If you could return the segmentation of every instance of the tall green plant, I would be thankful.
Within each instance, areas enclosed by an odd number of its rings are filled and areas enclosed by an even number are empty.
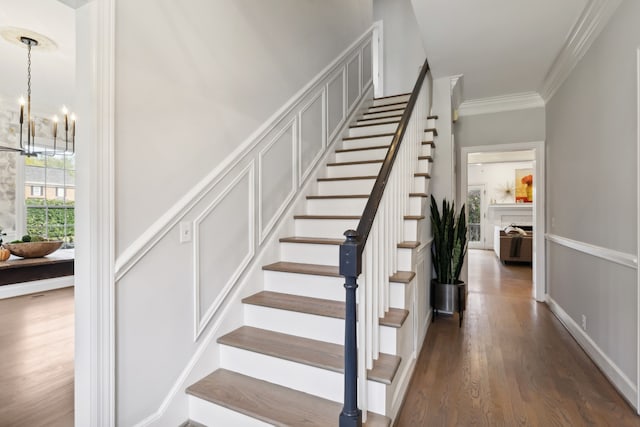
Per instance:
[[[458,282],[467,249],[467,228],[465,210],[464,204],[456,218],[455,208],[455,204],[447,202],[446,199],[442,201],[442,214],[440,213],[435,198],[431,194],[431,220],[433,236],[432,252],[433,262],[436,274],[436,280],[441,283],[453,283]]]

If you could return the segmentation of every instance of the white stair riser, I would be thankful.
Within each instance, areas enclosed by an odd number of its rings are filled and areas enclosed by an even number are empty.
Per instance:
[[[339,266],[339,246],[331,244],[308,244],[280,242],[280,257],[282,261],[302,263]]]
[[[368,199],[364,198],[346,198],[342,199],[337,198],[333,199],[308,199],[306,205],[306,210],[308,214],[313,215],[361,215],[363,211]]]
[[[380,136],[367,138],[349,139],[343,140],[342,148],[345,149],[363,148],[372,146],[383,145],[390,145],[394,135],[387,135],[385,136]]]
[[[355,123],[358,125],[363,125],[380,123],[395,122],[399,122],[401,118],[402,112],[401,111],[399,115],[395,114],[393,115],[389,114],[385,117],[371,118],[363,118]]]
[[[343,386],[344,378],[342,373],[331,371],[249,351],[224,345],[220,345],[220,361],[223,368],[256,378],[317,396],[337,402],[343,402]],[[367,385],[368,391],[368,410],[385,415],[386,386],[369,380]]]
[[[348,136],[353,137],[381,134],[394,133],[398,127],[398,123],[392,123],[388,124],[382,124],[360,127],[355,127],[349,128]]]
[[[390,307],[412,310],[411,303],[409,297],[409,293],[405,291],[408,285],[404,283],[390,282],[389,293],[389,301]]]
[[[426,159],[423,159],[418,161],[418,172],[423,173],[430,173],[431,171],[432,162],[430,162]]]
[[[409,98],[410,98],[410,94],[404,94],[402,95],[392,96],[380,99],[374,99],[373,102],[373,106],[378,106],[392,104],[402,102],[408,102]]]
[[[413,250],[406,248],[398,248],[397,253],[398,262],[397,265],[397,269],[400,271],[412,271],[412,260]]]
[[[344,238],[344,232],[349,229],[356,230],[359,220],[313,219],[294,219],[295,235],[300,236],[309,236],[327,238]]]
[[[353,161],[376,160],[383,160],[388,152],[388,147],[383,147],[385,148],[356,151],[344,152],[336,153],[336,162],[349,162]]]
[[[362,118],[365,119],[372,119],[383,118],[393,116],[400,116],[404,113],[404,109],[400,110],[401,109],[392,109],[392,111],[391,111],[372,113],[366,112],[368,113],[363,114]]]
[[[268,427],[272,425],[245,415],[235,411],[207,401],[188,394],[189,418],[193,421],[197,422],[206,426],[232,426],[255,427]]]
[[[359,194],[370,194],[376,179],[360,179],[358,180],[323,181],[318,181],[318,195],[336,195]]]
[[[259,306],[246,304],[244,308],[244,325],[291,335],[342,345],[344,344],[344,320],[340,319]],[[396,355],[397,347],[396,341],[398,328],[380,325],[381,335],[380,352]]]
[[[420,177],[414,177],[414,192],[420,193],[424,193],[429,194],[429,189],[430,179],[424,177],[418,176]]]
[[[337,301],[345,301],[345,290],[344,285],[345,281],[343,277],[320,276],[274,271],[264,271],[264,290],[295,295],[302,296],[326,299]]]
[[[418,241],[418,220],[404,220],[404,241]]]
[[[423,156],[430,156],[434,157],[434,150],[432,146],[431,145],[423,144],[422,143],[420,150],[420,155]]]
[[[421,215],[425,212],[423,212],[423,207],[422,202],[423,204],[424,197],[415,197],[415,196],[409,198],[409,215]]]
[[[428,131],[430,132],[424,132],[423,135],[423,141],[434,141],[434,136],[433,131]]]
[[[436,128],[436,119],[428,119],[426,128]]]
[[[367,176],[377,176],[382,164],[383,163],[366,163],[362,164],[356,164],[335,166],[331,166],[327,167],[327,177],[333,178],[338,177]]]

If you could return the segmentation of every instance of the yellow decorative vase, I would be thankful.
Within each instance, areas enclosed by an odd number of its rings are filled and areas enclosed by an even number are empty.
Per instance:
[[[533,186],[531,185],[527,185],[526,189],[527,199],[529,202],[533,202]]]

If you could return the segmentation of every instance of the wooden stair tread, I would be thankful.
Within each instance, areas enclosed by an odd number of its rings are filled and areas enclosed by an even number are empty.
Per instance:
[[[430,174],[428,173],[415,173],[414,176],[416,177],[420,177],[431,178]]]
[[[404,219],[407,220],[420,220],[425,218],[425,216],[423,215],[405,215]]]
[[[384,125],[394,124],[398,124],[400,120],[389,120],[389,121],[373,123],[359,124],[357,124],[349,126],[350,130],[352,128],[359,128],[375,126]]]
[[[436,136],[438,136],[438,133],[436,128],[427,128],[423,130],[426,132],[434,132],[432,133]]]
[[[338,417],[342,409],[342,404],[261,380],[223,369],[219,369],[187,388],[186,393],[226,408],[277,426],[297,426],[320,427],[336,425]],[[386,417],[368,412],[366,426],[375,427],[386,427],[390,426],[390,420]]]
[[[306,215],[302,214],[300,215],[294,215],[294,219],[320,219],[341,220],[358,220],[362,217],[358,215]]]
[[[432,116],[428,116],[427,119],[433,119],[438,120],[439,118],[439,116],[437,115],[430,115]]]
[[[336,372],[343,373],[344,359],[343,346],[336,344],[305,338],[247,326],[243,326],[219,338],[217,342],[221,344],[243,349],[290,361]],[[379,353],[379,357],[374,363],[374,367],[368,371],[367,378],[374,381],[386,384],[391,384],[399,366],[401,358],[397,356]]]
[[[394,106],[394,107],[387,110],[375,111],[372,112],[368,111],[362,114],[364,115],[381,113],[394,112],[398,112],[403,111],[406,109],[403,107],[398,107]],[[373,108],[381,108],[385,106],[379,106],[377,107],[370,107]]]
[[[375,146],[372,146],[360,148],[344,149],[338,149],[334,151],[337,153],[355,152],[362,151],[370,150],[383,149],[387,149],[391,146],[389,145],[379,145]]]
[[[409,197],[422,197],[424,198],[430,196],[426,193],[409,193]]]
[[[375,134],[360,136],[346,137],[342,137],[343,141],[353,140],[364,139],[380,137],[386,137],[393,136],[396,134],[394,133],[383,133],[381,134]]]
[[[290,243],[313,244],[318,244],[339,245],[345,241],[345,239],[317,238],[319,237],[307,237],[293,236],[291,237],[280,238],[279,241],[285,243]]]
[[[435,142],[433,141],[422,141],[421,145],[429,145],[433,147],[434,149],[435,147]]]
[[[339,319],[344,319],[345,315],[345,303],[341,301],[328,300],[324,299],[287,294],[269,291],[262,291],[258,293],[243,299],[242,302],[246,304],[255,305],[314,315]],[[381,325],[397,328],[401,328],[409,313],[406,309],[390,308],[383,318],[378,319]]]
[[[356,199],[369,198],[369,194],[365,194],[361,195],[312,195],[306,196],[307,201],[308,200],[331,199]]]
[[[432,156],[426,155],[428,156],[419,156],[418,159],[421,160],[428,160],[429,162],[433,162],[433,160]]]
[[[290,237],[280,238],[279,241],[285,243],[315,244],[339,245],[343,243],[346,239],[338,239],[324,238],[312,237],[292,236]],[[417,248],[420,244],[420,242],[414,241],[406,241],[398,243],[397,248],[407,248],[412,249]]]
[[[415,276],[415,272],[398,271],[393,275],[390,277],[390,281],[393,282],[399,283],[403,283],[407,284],[411,282]]]
[[[347,177],[340,177],[320,178],[316,179],[320,182],[338,181],[357,180],[368,180],[372,179],[373,180],[377,179],[377,176],[351,176]]]
[[[371,106],[368,111],[370,111],[373,109],[387,107],[393,106],[404,105],[406,106],[408,103],[408,101],[403,101],[399,102],[396,102],[382,105],[376,106]]]
[[[382,159],[378,160],[363,160],[359,161],[339,162],[327,163],[327,166],[343,166],[354,165],[367,164],[382,163],[385,161]]]
[[[275,263],[262,266],[262,270],[285,272],[301,274],[316,275],[334,277],[341,277],[339,273],[339,268],[336,266],[331,266],[316,264],[312,264],[289,262],[280,261]]]
[[[372,99],[376,100],[380,100],[392,98],[396,97],[405,96],[411,95],[410,91],[409,93],[403,93],[394,95],[390,95],[381,97],[375,97]]]

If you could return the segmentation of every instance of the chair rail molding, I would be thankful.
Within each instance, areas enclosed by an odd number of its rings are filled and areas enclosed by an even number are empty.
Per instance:
[[[567,78],[575,66],[588,50],[623,0],[589,0],[577,21],[574,25],[558,55],[547,73],[539,91],[545,103],[549,101]]]
[[[634,254],[627,253],[579,241],[553,234],[546,234],[545,237],[547,241],[587,254],[634,269],[638,269],[638,257]]]

